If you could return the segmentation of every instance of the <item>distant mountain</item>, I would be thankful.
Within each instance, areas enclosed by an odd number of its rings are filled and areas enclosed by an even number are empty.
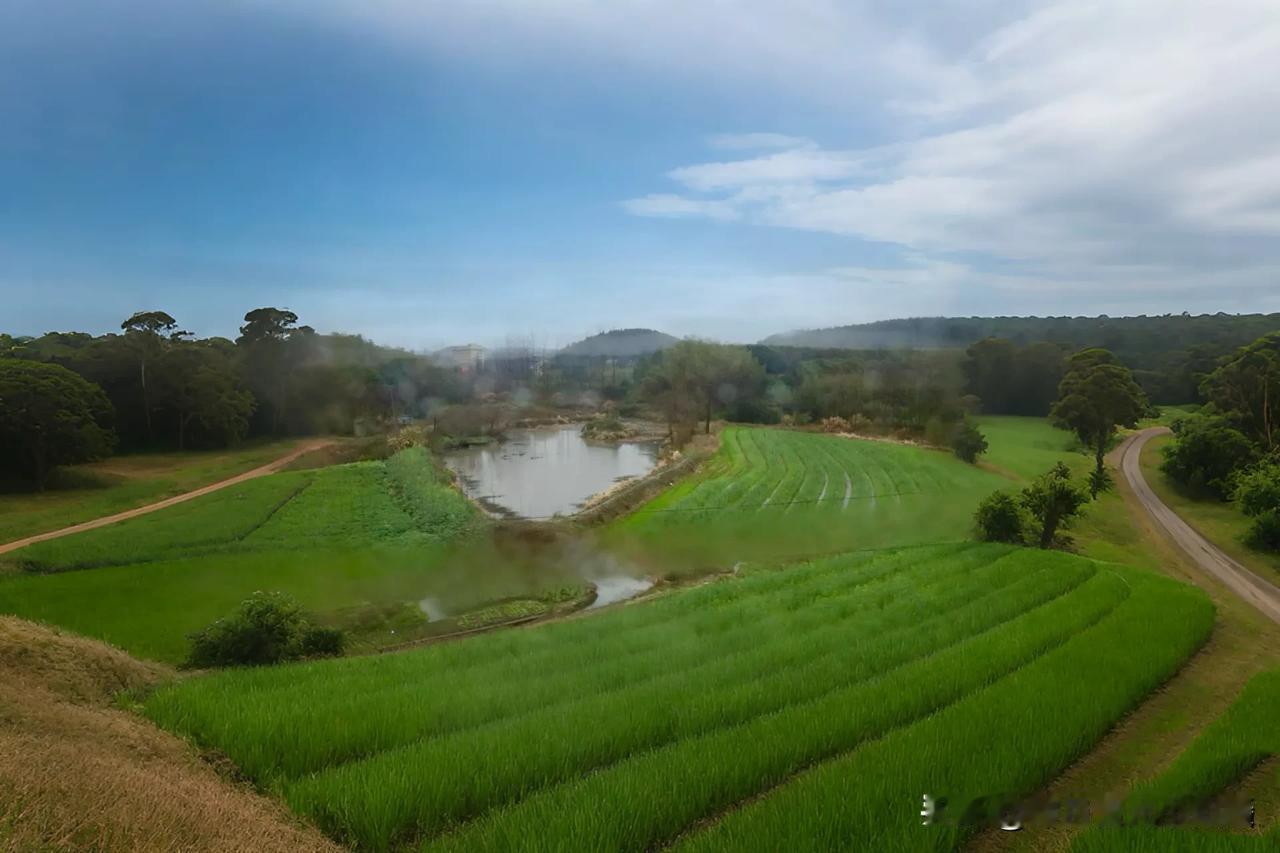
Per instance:
[[[1123,317],[1098,316],[1094,317],[930,317],[889,320],[830,328],[792,331],[767,337],[762,343],[775,346],[860,349],[903,348],[962,348],[991,335],[1022,343],[1049,341],[1074,347],[1103,346],[1122,353],[1168,351],[1202,344],[1220,352],[1238,347],[1280,327],[1280,314],[1220,314],[1187,314]]]
[[[564,356],[627,358],[650,354],[671,347],[680,340],[676,337],[651,329],[617,329],[594,335],[565,347],[558,354]]]

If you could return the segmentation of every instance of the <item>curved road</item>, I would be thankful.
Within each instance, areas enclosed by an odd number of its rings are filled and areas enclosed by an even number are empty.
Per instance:
[[[1156,496],[1144,478],[1139,461],[1142,448],[1153,436],[1169,432],[1166,427],[1156,427],[1140,431],[1128,437],[1118,449],[1121,470],[1140,503],[1166,533],[1201,569],[1221,581],[1243,599],[1280,624],[1280,588],[1255,574],[1225,553],[1192,528]]]
[[[303,443],[286,455],[259,467],[224,480],[150,504],[56,530],[35,535],[0,545],[0,555],[43,541],[101,527],[169,507],[245,481],[273,473],[305,454],[332,444],[332,440],[316,440]]]

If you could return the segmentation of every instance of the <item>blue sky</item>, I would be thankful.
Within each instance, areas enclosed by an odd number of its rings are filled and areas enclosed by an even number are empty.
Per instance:
[[[916,315],[1280,310],[1280,95],[1280,7],[1265,0],[1068,2],[783,2],[692,3],[652,0],[206,2],[3,0],[0,20],[0,330],[34,334],[55,329],[110,330],[135,309],[164,308],[197,334],[232,334],[246,309],[285,305],[322,331],[348,331],[416,349],[469,340],[495,345],[515,336],[552,347],[607,328],[636,325],[743,342],[788,329]]]

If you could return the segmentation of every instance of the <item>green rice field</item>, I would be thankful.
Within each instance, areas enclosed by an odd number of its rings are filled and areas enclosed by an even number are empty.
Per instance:
[[[1199,592],[1158,577],[1066,555],[987,545],[944,544],[844,554],[777,569],[761,568],[613,611],[386,656],[220,673],[179,682],[150,696],[143,711],[157,723],[220,753],[335,838],[363,850],[646,850],[669,846],[710,850],[954,850],[975,828],[968,824],[923,827],[917,815],[922,791],[962,804],[985,794],[1029,794],[1070,764],[1206,641],[1214,609]]]
[[[973,508],[990,492],[1010,484],[1005,477],[958,460],[948,453],[884,441],[857,440],[800,431],[733,427],[722,432],[720,449],[696,476],[684,480],[615,525],[615,533],[638,540],[638,549],[691,560],[694,565],[754,558],[793,556],[856,549],[965,540],[971,533]]]
[[[1072,853],[1155,853],[1174,849],[1191,853],[1237,853],[1280,850],[1280,823],[1274,820],[1280,801],[1280,726],[1276,723],[1280,704],[1280,670],[1256,676],[1226,714],[1210,725],[1160,777],[1134,790],[1120,808],[1114,821],[1086,832],[1073,844]],[[1259,824],[1250,832],[1245,818],[1249,801],[1253,801]]]

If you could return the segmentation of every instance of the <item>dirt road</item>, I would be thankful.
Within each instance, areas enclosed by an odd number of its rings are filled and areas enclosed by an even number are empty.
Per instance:
[[[1280,588],[1254,574],[1199,534],[1157,497],[1144,478],[1139,461],[1142,448],[1153,436],[1168,432],[1168,428],[1156,427],[1138,432],[1128,437],[1118,450],[1120,466],[1124,476],[1142,505],[1172,541],[1182,549],[1198,567],[1223,583],[1239,596],[1276,622],[1280,624]]]
[[[334,443],[329,440],[320,439],[303,443],[286,455],[262,466],[224,480],[150,504],[56,530],[35,535],[0,545],[0,555],[43,541],[57,538],[101,527],[156,511],[259,477],[276,472],[303,455]]]

